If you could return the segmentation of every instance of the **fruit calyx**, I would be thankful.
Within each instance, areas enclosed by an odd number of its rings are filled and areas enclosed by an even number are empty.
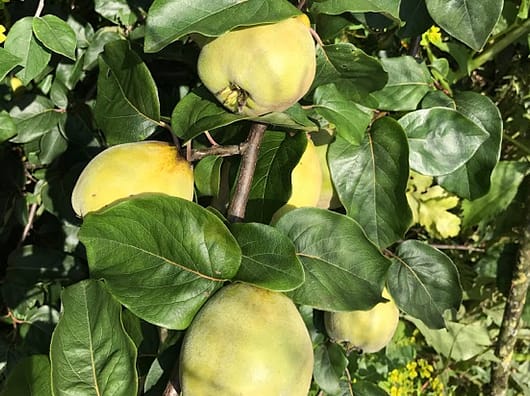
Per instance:
[[[230,82],[229,85],[215,94],[221,101],[224,106],[234,113],[241,114],[245,106],[249,108],[253,108],[254,103],[251,98],[250,93],[233,82]]]

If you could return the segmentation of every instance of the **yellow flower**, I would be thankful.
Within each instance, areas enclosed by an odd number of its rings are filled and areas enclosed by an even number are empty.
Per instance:
[[[431,26],[426,32],[422,34],[422,38],[420,42],[420,45],[424,47],[428,47],[429,43],[436,44],[434,45],[441,44],[442,42],[442,35],[439,27],[435,26]]]
[[[6,28],[2,25],[0,25],[0,43],[3,43],[6,39],[6,35],[4,34],[6,30]],[[5,0],[1,0],[3,1]]]

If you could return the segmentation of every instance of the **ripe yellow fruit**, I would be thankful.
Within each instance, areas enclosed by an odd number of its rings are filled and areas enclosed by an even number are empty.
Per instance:
[[[310,387],[313,367],[313,353],[311,340],[302,318],[292,301],[285,295],[242,283],[237,283],[224,287],[213,296],[198,313],[185,335],[180,356],[180,380],[183,396],[209,396],[213,395],[234,396],[244,395],[261,396],[306,396]]]
[[[72,193],[71,201],[74,211],[80,216],[84,216],[89,212],[97,210],[119,199],[146,192],[162,193],[191,200],[193,196],[194,180],[193,171],[189,163],[180,156],[176,148],[165,142],[151,141],[143,141],[112,146],[95,156],[84,169],[78,179]]]
[[[273,216],[271,223],[275,223],[282,215],[293,209],[301,207],[316,207],[321,197],[323,179],[321,163],[317,149],[311,139],[308,139],[306,148],[298,163],[293,170],[291,174],[291,180],[292,192],[290,197],[286,204],[277,210]]]
[[[284,111],[302,98],[308,91],[314,79],[316,68],[316,51],[309,27],[309,21],[306,15],[302,15],[274,23],[237,29],[224,34],[204,45],[198,59],[198,74],[204,84],[226,108],[233,112],[249,116],[257,116],[274,111]]]
[[[333,312],[324,312],[324,319],[326,330],[331,339],[344,345],[347,350],[351,350],[356,349],[366,353],[371,353],[379,351],[389,343],[395,333],[399,319],[399,311],[395,303],[388,292],[385,287],[382,294],[389,301],[375,305],[372,309],[365,311]]]

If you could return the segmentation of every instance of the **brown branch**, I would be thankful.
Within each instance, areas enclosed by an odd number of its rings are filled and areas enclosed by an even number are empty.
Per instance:
[[[238,155],[242,155],[245,151],[247,146],[246,142],[239,145],[215,146],[203,149],[196,149],[192,150],[189,160],[192,161],[197,161],[205,157],[209,156],[214,155],[222,157]]]
[[[518,260],[514,269],[510,290],[505,308],[502,322],[497,342],[495,354],[499,360],[492,365],[490,389],[491,396],[503,396],[507,393],[514,349],[517,339],[517,335],[520,324],[520,319],[525,303],[530,281],[530,198],[528,198],[526,204],[526,224],[522,229],[522,236]]]
[[[228,211],[228,220],[232,222],[239,222],[243,220],[245,216],[246,207],[259,151],[260,145],[267,127],[265,124],[257,123],[253,123],[251,127],[249,135],[246,142],[247,146],[242,158],[241,165],[235,192],[230,203]]]
[[[31,229],[33,225],[36,215],[36,213],[38,206],[36,203],[33,203],[30,208],[28,216],[28,221],[23,230],[21,237],[19,241],[18,247],[21,247],[28,236]]]

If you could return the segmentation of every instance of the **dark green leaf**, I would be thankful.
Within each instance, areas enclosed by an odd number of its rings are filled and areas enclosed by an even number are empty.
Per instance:
[[[17,143],[27,143],[40,137],[52,129],[65,120],[65,113],[57,110],[52,102],[47,98],[43,96],[36,96],[31,102],[23,107],[20,105],[13,108],[10,113],[12,119],[16,124],[18,135],[12,140]]]
[[[214,156],[207,156],[199,161],[194,168],[194,175],[196,188],[198,196],[210,196],[214,197],[218,196],[221,182],[221,169],[223,162],[222,157]]]
[[[124,26],[131,26],[137,21],[138,17],[134,10],[131,9],[130,1],[122,0],[94,0],[94,7],[95,11],[113,23],[118,24]]]
[[[386,247],[401,238],[410,225],[412,217],[405,193],[408,179],[408,150],[407,141],[403,131],[397,122],[392,119],[385,117],[377,120],[365,136],[361,145],[355,145],[338,136],[329,146],[328,159],[333,182],[341,201],[349,216],[359,222],[371,240],[382,248]]]
[[[370,396],[388,396],[387,392],[372,382],[365,380],[355,381],[355,382],[351,384],[351,388],[355,395]]]
[[[248,283],[254,284],[263,288],[275,291],[289,291],[298,287],[304,282],[304,270],[296,255],[295,248],[292,242],[283,234],[273,227],[258,223],[238,223],[231,225],[231,230],[239,244],[243,254],[240,268],[235,279]]]
[[[413,58],[409,56],[404,56],[395,58],[383,58],[381,61],[385,70],[388,74],[388,82],[384,88],[371,94],[378,102],[378,108],[384,110],[400,111],[409,110],[415,110],[419,103],[426,93],[432,90],[432,79],[428,69],[424,63],[419,63]]]
[[[160,107],[157,88],[153,79],[148,69],[137,54],[130,49],[128,42],[117,40],[107,44],[99,62],[100,70],[98,78],[98,90],[95,109],[95,117],[99,126],[103,131],[107,140],[110,145],[134,141],[140,141],[151,135],[159,124],[160,116]]]
[[[424,0],[401,0],[400,5],[400,18],[404,25],[400,28],[399,33],[400,37],[415,37],[420,35],[426,31],[433,23],[432,19],[429,15]]]
[[[328,394],[333,395],[338,394],[340,390],[340,380],[348,364],[348,360],[344,353],[343,348],[338,344],[330,343],[328,344],[319,344],[315,349],[314,354],[315,356],[313,373],[315,382]]]
[[[68,146],[68,142],[61,133],[59,127],[56,127],[40,138],[40,150],[38,155],[39,161],[41,164],[45,165],[49,164],[67,150]]]
[[[51,58],[51,54],[34,36],[32,27],[33,21],[33,17],[27,17],[17,20],[10,30],[4,45],[5,50],[20,59],[19,65],[24,68],[15,74],[25,86],[34,78],[38,76],[47,66]]]
[[[71,27],[67,23],[56,16],[51,14],[40,17],[34,17],[32,24],[33,32],[38,39],[45,47],[54,52],[65,56],[73,60],[76,59],[75,49],[76,50],[77,41],[75,33]]]
[[[16,125],[8,113],[4,111],[0,111],[0,143],[2,143],[16,135],[17,131]]]
[[[145,52],[156,52],[178,39],[192,33],[200,33],[206,36],[217,36],[238,26],[246,26],[279,21],[295,15],[299,13],[295,7],[283,0],[271,0],[264,2],[260,0],[220,0],[213,2],[209,0],[194,0],[192,4],[187,0],[155,0],[148,11],[145,42]]]
[[[429,109],[418,110],[410,113],[401,118],[399,122],[407,134],[410,152],[410,167],[422,174],[436,176],[451,173],[467,162],[475,153],[481,145],[489,136],[487,132],[458,111],[447,108],[438,107]]]
[[[399,6],[400,2],[395,0],[321,0],[317,1],[314,1],[311,8],[311,13],[320,13],[337,15],[345,12],[358,13],[372,12],[377,13],[384,13],[396,19],[399,19]]]
[[[108,394],[118,396],[128,396],[135,395],[137,391],[137,376],[135,367],[136,351],[134,344],[125,331],[121,319],[121,305],[110,295],[101,282],[93,280],[86,280],[65,289],[62,295],[62,311],[60,320],[53,334],[50,353],[51,363],[51,379],[54,396],[66,395],[87,396]]]
[[[367,238],[362,229],[354,220],[346,216],[323,209],[313,208],[300,208],[291,211],[282,216],[275,226],[294,242],[298,256],[304,267],[306,279],[303,285],[289,294],[295,302],[325,310],[344,310],[369,309],[381,300],[382,285],[388,268],[389,262]]]
[[[21,64],[22,59],[12,54],[8,51],[2,47],[0,47],[0,82],[4,79],[8,73],[18,65]]]
[[[422,321],[430,328],[445,328],[445,323],[443,315],[447,309],[457,310],[462,300],[462,289],[460,283],[458,270],[450,258],[440,251],[424,243],[412,240],[408,240],[399,245],[395,253],[396,254],[388,273],[387,286],[397,305],[405,312]]]
[[[50,344],[52,333],[59,319],[59,314],[54,308],[47,305],[41,305],[43,306],[33,308],[26,312],[24,316],[17,318],[24,322],[20,324],[19,331],[20,337],[24,340],[24,344],[30,353],[41,353],[45,354],[49,353]]]
[[[454,172],[448,175],[438,177],[438,183],[451,192],[455,193],[461,197],[473,200],[484,195],[489,191],[491,174],[500,157],[501,143],[503,128],[501,115],[497,107],[487,96],[472,92],[455,93],[454,98],[456,102],[456,109],[489,134],[489,138],[482,144],[470,160]]]
[[[50,98],[56,106],[62,109],[66,109],[68,106],[68,93],[69,93],[68,89],[61,80],[55,79],[52,84],[50,91]]]
[[[186,328],[197,311],[213,292],[220,287],[225,279],[230,279],[237,273],[241,260],[241,251],[235,239],[218,217],[195,203],[161,194],[144,194],[117,203],[101,211],[88,214],[85,218],[79,234],[80,239],[86,247],[91,276],[97,278],[103,278],[112,294],[136,315],[147,321],[167,328],[178,329]]]
[[[269,223],[277,210],[288,201],[291,194],[291,173],[304,152],[307,142],[305,134],[299,133],[292,136],[282,132],[267,131],[261,145],[251,186],[246,211],[246,221],[253,221],[265,223]]]
[[[33,355],[20,360],[10,373],[3,385],[3,389],[0,395],[5,396],[38,395],[41,396],[51,396],[50,367],[50,362],[47,355]]]
[[[113,27],[108,27],[108,26],[100,29],[95,33],[93,38],[90,43],[85,53],[84,59],[83,70],[91,70],[98,65],[98,60],[99,56],[104,50],[105,45],[110,42],[118,40],[122,40],[125,38]]]
[[[483,0],[479,2],[471,0],[426,0],[427,9],[434,21],[451,35],[463,42],[476,51],[480,51],[486,42],[501,14],[503,7],[504,0]]]

